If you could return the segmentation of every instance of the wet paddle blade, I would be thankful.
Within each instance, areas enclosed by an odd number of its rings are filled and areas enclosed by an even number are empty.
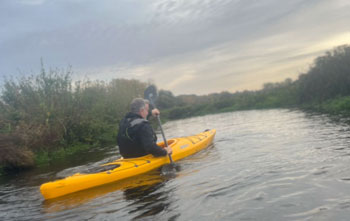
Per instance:
[[[182,169],[181,168],[178,164],[172,163],[168,164],[167,164],[163,166],[162,165],[161,171],[162,175],[168,176],[175,175],[176,175],[176,172],[178,172]]]

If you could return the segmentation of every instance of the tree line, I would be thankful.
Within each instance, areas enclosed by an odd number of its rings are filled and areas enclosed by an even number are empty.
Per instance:
[[[200,96],[194,95],[184,95],[174,96],[171,91],[161,90],[159,93],[158,106],[161,108],[168,119],[176,119],[213,113],[252,109],[277,108],[306,108],[315,110],[328,112],[350,114],[350,46],[344,45],[336,48],[315,59],[314,62],[308,71],[299,75],[298,79],[294,80],[288,78],[282,82],[274,83],[264,83],[263,89],[255,91],[246,91],[233,93],[227,92],[215,93]]]

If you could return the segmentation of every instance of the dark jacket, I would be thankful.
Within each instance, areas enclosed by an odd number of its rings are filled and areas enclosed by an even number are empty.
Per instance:
[[[117,138],[117,142],[119,147],[120,154],[125,158],[129,158],[140,157],[149,154],[156,156],[163,156],[167,155],[167,151],[156,144],[157,138],[149,122],[137,114],[129,112],[121,121],[119,126],[119,130]]]

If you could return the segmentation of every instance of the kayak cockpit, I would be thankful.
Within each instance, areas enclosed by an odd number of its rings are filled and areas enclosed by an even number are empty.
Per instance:
[[[170,139],[168,140],[167,141],[169,147],[170,145],[170,147],[175,145],[177,143],[177,139]],[[163,148],[165,147],[164,141],[157,143],[157,145]]]

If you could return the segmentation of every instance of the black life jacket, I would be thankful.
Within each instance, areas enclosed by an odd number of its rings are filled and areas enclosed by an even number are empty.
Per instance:
[[[148,121],[142,118],[125,118],[123,123],[121,124],[120,131],[120,136],[124,139],[126,139],[130,141],[131,142],[135,142],[135,137],[129,134],[130,133],[129,130],[131,130],[136,126],[144,122],[146,122]]]
[[[125,158],[130,158],[143,156],[148,154],[142,147],[142,146],[137,138],[137,136],[142,136],[142,132],[140,129],[144,123],[148,123],[148,121],[140,117],[139,115],[131,113],[128,113],[120,123],[117,141],[119,148],[120,154]]]

